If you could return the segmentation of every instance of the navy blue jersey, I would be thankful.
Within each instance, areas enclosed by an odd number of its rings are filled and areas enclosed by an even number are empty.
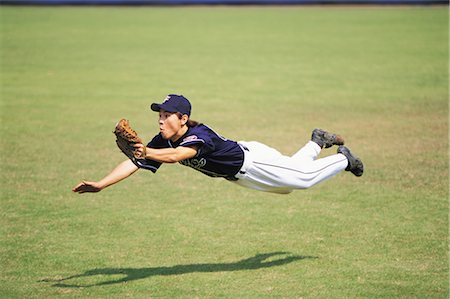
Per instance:
[[[156,135],[147,145],[147,147],[158,149],[165,148],[175,148],[179,146],[195,146],[198,148],[197,155],[192,158],[180,161],[181,164],[191,167],[211,177],[216,177],[233,178],[242,167],[244,159],[244,153],[238,143],[224,138],[216,133],[206,125],[201,124],[194,127],[190,127],[186,133],[176,142],[164,139],[161,134]],[[137,160],[137,166],[156,172],[162,163],[152,160]]]

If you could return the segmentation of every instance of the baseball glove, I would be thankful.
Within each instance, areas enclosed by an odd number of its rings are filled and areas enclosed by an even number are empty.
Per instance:
[[[125,119],[121,119],[116,125],[113,133],[116,135],[116,143],[119,148],[127,157],[133,161],[137,160],[136,153],[136,148],[132,145],[139,143],[143,143],[141,138],[137,134],[129,125],[129,121]]]

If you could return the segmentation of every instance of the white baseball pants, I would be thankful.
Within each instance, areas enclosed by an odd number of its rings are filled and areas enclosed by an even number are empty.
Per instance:
[[[235,177],[239,179],[233,182],[245,187],[262,191],[284,194],[290,193],[295,189],[306,189],[327,179],[335,175],[346,168],[348,164],[347,158],[341,154],[337,154],[318,159],[317,158],[321,150],[320,146],[314,142],[310,141],[296,153],[291,157],[283,155],[278,151],[268,146],[258,142],[253,141],[249,142],[241,141],[239,143],[244,149],[245,158],[243,166],[240,171]]]

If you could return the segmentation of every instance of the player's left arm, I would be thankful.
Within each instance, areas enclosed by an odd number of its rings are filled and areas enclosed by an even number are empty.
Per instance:
[[[137,144],[133,146],[137,149],[137,156],[143,158],[152,160],[163,163],[176,163],[186,159],[192,158],[196,156],[198,151],[197,146],[180,146],[176,148],[168,148],[158,149],[146,147],[142,144]]]

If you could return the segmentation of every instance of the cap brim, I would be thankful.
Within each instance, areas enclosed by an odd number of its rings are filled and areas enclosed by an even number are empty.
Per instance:
[[[150,105],[150,107],[152,111],[159,112],[161,108],[160,109],[160,104],[154,103]]]
[[[176,109],[170,107],[166,107],[163,102],[162,104],[153,103],[150,107],[152,108],[150,109],[156,112],[160,112],[158,111],[162,110],[173,113],[178,112]]]

